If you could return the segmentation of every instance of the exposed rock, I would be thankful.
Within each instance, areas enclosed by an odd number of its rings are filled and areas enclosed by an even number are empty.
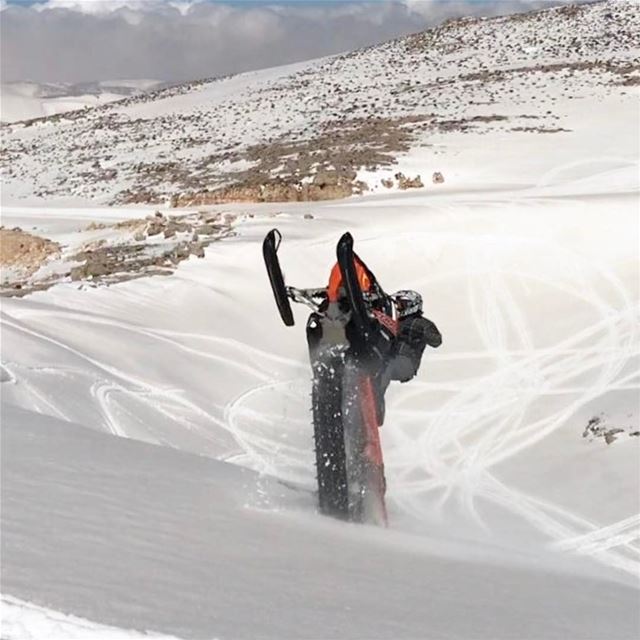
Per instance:
[[[624,432],[624,429],[616,428],[618,429],[611,429],[604,433],[604,437],[606,444],[610,444],[616,440],[617,438],[616,439],[617,434]]]
[[[520,126],[511,128],[511,131],[533,133],[553,133],[570,132],[571,130],[565,128],[557,127],[524,127]]]
[[[592,441],[597,438],[603,438],[608,446],[617,440],[620,434],[625,433],[630,436],[636,435],[640,435],[640,431],[627,431],[627,429],[618,427],[609,427],[603,414],[592,417],[588,422],[582,435],[582,437]]]
[[[382,186],[383,186],[388,189],[390,189],[394,187],[394,180],[390,178],[386,179],[382,179],[381,182]]]
[[[72,281],[78,281],[83,279],[87,277],[86,265],[82,265],[71,268],[70,277]]]
[[[1,287],[0,296],[23,296],[37,290],[43,290],[67,278],[75,282],[86,282],[91,286],[106,285],[152,275],[166,275],[182,261],[193,255],[204,259],[206,246],[231,234],[231,226],[236,218],[235,214],[214,214],[201,212],[177,216],[154,215],[142,220],[138,218],[101,225],[106,229],[116,229],[126,232],[121,234],[119,242],[112,237],[108,243],[103,239],[91,240],[78,253],[63,255],[64,260],[79,262],[65,273],[57,272],[35,282],[24,280],[17,282],[6,281]],[[149,244],[144,242],[147,238],[146,227],[152,236],[162,233],[165,238],[160,242],[153,242],[153,249],[149,252]],[[23,232],[8,231],[0,227],[2,234],[19,234],[22,240],[17,247],[25,250],[25,237],[31,237]],[[5,252],[9,244],[2,242],[2,248]],[[35,238],[40,242],[50,243],[47,239]],[[177,234],[183,232],[189,235],[181,238]],[[204,229],[205,235],[201,238],[200,229]]]
[[[415,188],[420,188],[425,187],[419,175],[411,179],[406,177],[402,172],[395,173],[395,178],[398,183],[398,188],[401,190],[405,190]]]
[[[290,183],[281,179],[276,179],[264,184],[250,185],[237,184],[212,191],[207,190],[193,194],[184,194],[178,197],[178,206],[182,207],[232,203],[237,202],[298,202],[328,200],[348,197],[354,193],[354,184],[340,177],[334,185],[324,182],[320,184],[301,184],[296,181]]]
[[[30,234],[18,228],[10,229],[0,228],[0,265],[4,267],[15,267],[22,270],[28,275],[34,273],[46,260],[59,255],[61,246],[51,240]]]
[[[176,247],[174,251],[174,255],[176,259],[181,260],[188,258],[192,254],[190,246],[186,243],[182,243]]]
[[[106,228],[107,228],[107,224],[101,223],[92,222],[85,228],[88,230],[102,230]]]
[[[86,277],[90,277],[90,278],[102,276],[109,273],[110,269],[106,263],[102,261],[89,261],[85,266]]]
[[[199,244],[195,245],[191,248],[191,254],[194,255],[199,258],[204,258],[205,256],[205,251],[203,246]]]
[[[339,175],[334,171],[328,171],[322,170],[317,172],[312,181],[312,184],[322,188],[323,187],[334,186],[338,185],[339,181]]]
[[[168,196],[172,208],[239,202],[293,202],[338,199],[361,193],[369,189],[365,182],[357,181],[357,170],[363,166],[373,171],[382,166],[392,166],[397,153],[408,151],[418,130],[431,116],[413,115],[393,118],[361,117],[326,122],[313,139],[266,141],[246,148],[242,153],[226,151],[202,161],[195,172],[176,161],[159,162],[137,165],[136,172],[140,174],[140,191],[130,189],[119,194],[114,203],[139,202],[144,190],[150,196],[149,203],[157,202],[158,194],[148,188],[150,183],[156,186],[171,184],[180,188]],[[230,174],[208,174],[209,168],[223,161],[237,162],[241,160],[249,162],[252,168]],[[415,124],[414,129],[405,125]]]
[[[432,176],[432,180],[433,184],[440,184],[444,183],[444,178],[441,172],[434,172]]]
[[[164,226],[160,223],[155,223],[155,222],[148,225],[146,232],[148,236],[154,236],[159,234],[163,232]]]

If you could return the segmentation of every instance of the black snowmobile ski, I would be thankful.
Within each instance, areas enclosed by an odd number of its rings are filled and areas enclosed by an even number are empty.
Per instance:
[[[357,259],[364,267],[364,264],[353,251],[353,236],[347,231],[340,239],[337,245],[337,258],[352,314],[352,318],[360,344],[355,346],[361,348],[365,347],[371,334],[372,322],[368,314],[362,290],[359,284],[355,265]]]
[[[387,526],[387,517],[384,497],[385,489],[384,467],[378,429],[380,425],[377,408],[376,387],[371,376],[360,369],[358,364],[347,357],[343,377],[343,404],[342,417],[347,475],[348,505],[349,520]],[[353,237],[347,232],[340,239],[337,246],[337,257],[351,313],[351,319],[356,330],[350,337],[352,349],[356,357],[370,348],[375,329],[375,320],[370,317],[356,270],[356,261],[364,269],[377,293],[382,294],[375,277],[353,250]]]
[[[263,255],[267,271],[276,303],[281,317],[286,326],[294,326],[294,319],[283,275],[278,258],[277,253],[282,237],[281,233],[276,229],[272,229],[266,236],[263,242]]]

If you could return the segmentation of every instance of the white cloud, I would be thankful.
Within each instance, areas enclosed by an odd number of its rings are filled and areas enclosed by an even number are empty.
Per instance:
[[[530,0],[466,0],[389,0],[381,2],[345,2],[264,4],[225,4],[200,0],[52,0],[29,7],[13,5],[4,6],[0,27],[2,81],[73,82],[119,78],[138,78],[151,77],[174,81],[209,77],[316,57],[360,47],[423,29],[448,17],[469,14],[493,15],[519,9],[524,10],[541,3]]]
[[[163,0],[48,0],[45,2],[33,5],[33,9],[40,12],[57,9],[65,9],[93,15],[103,15],[113,13],[122,9],[126,9],[137,12],[151,12],[160,11],[168,4]],[[193,4],[191,3],[181,3],[184,4]]]
[[[179,11],[181,15],[186,15],[194,4],[197,2],[177,1],[171,1],[167,3],[173,8]]]

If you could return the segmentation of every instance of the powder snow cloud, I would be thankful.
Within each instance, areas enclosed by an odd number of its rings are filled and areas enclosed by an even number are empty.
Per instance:
[[[365,2],[345,2],[221,3],[208,0],[52,0],[26,5],[0,1],[1,69],[3,82],[26,80],[41,82],[74,82],[111,79],[146,78],[175,81],[209,77],[292,62],[349,50],[424,29],[452,16],[469,15],[492,15],[528,9],[547,4],[541,0],[389,0]]]

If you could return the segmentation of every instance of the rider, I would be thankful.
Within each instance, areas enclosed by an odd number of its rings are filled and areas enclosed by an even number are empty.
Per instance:
[[[423,353],[427,345],[436,348],[440,346],[442,339],[440,332],[432,321],[424,317],[422,296],[414,290],[401,290],[392,295],[385,294],[366,265],[357,258],[358,279],[370,301],[372,312],[376,319],[374,331],[357,355],[359,363],[371,376],[377,387],[377,410],[379,425],[384,421],[384,395],[391,381],[407,382],[415,376],[420,366]],[[324,330],[320,328],[320,316],[316,313],[311,314],[307,323],[307,337],[312,361],[321,342],[326,339],[330,340],[332,318],[344,311],[345,293],[339,269],[337,264],[332,272],[326,293]],[[346,328],[347,338],[351,344],[357,344],[357,336],[351,333],[355,329],[350,322]]]
[[[415,376],[419,368],[426,344],[433,348],[439,347],[442,342],[442,336],[434,323],[423,316],[423,304],[422,297],[418,292],[410,290],[401,290],[390,296],[397,311],[398,321],[398,332],[391,352],[391,356],[386,369],[390,380],[397,380],[401,382],[407,382]]]
[[[427,345],[433,348],[439,347],[442,342],[441,333],[432,321],[423,316],[423,298],[418,292],[411,290],[401,290],[389,296],[397,321],[395,333],[382,327],[379,335],[369,356],[369,366],[375,372],[379,387],[379,403],[378,412],[381,425],[384,418],[384,394],[391,380],[403,382],[409,381],[416,375],[421,363],[423,353]]]

